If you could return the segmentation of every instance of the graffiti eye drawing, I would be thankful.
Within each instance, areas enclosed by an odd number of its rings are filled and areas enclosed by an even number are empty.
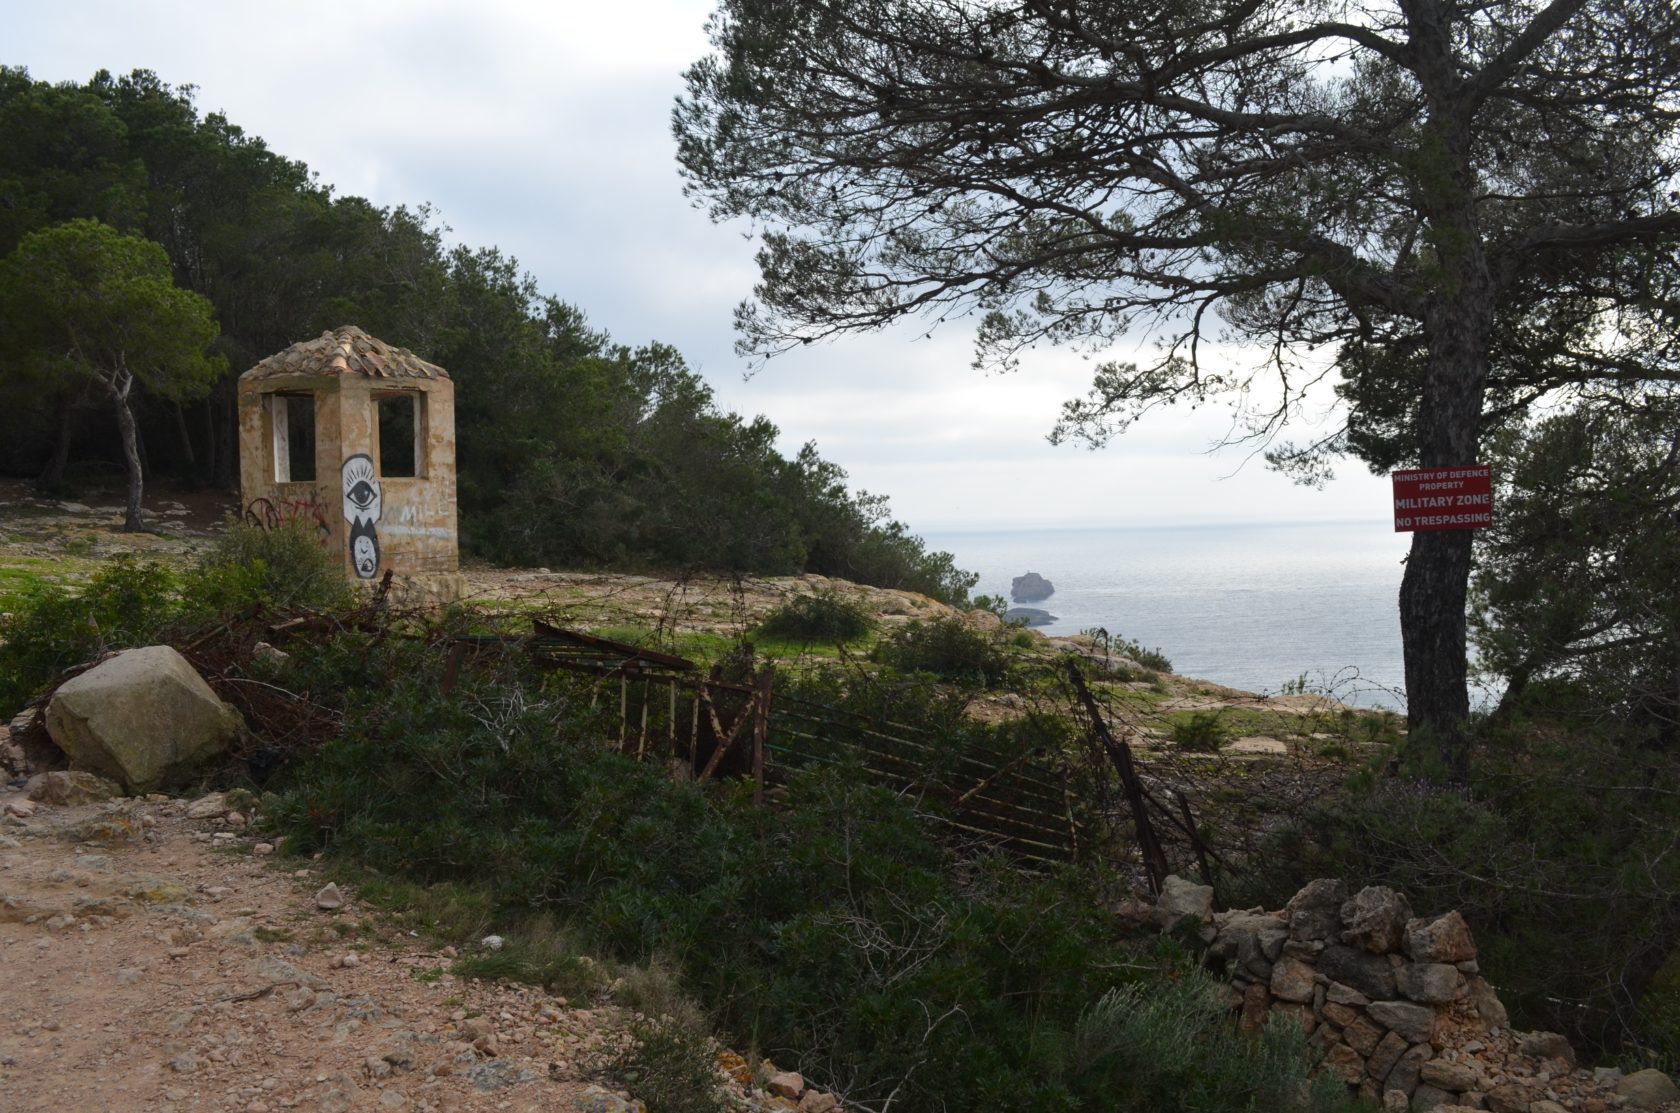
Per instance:
[[[362,519],[376,523],[380,517],[381,491],[371,458],[366,454],[355,454],[346,459],[341,471],[342,489],[344,500],[344,513],[347,521]]]
[[[341,469],[344,517],[350,528],[351,564],[358,578],[370,579],[377,573],[380,561],[378,536],[375,527],[381,516],[381,493],[371,457],[366,454],[355,454],[346,459]]]
[[[346,493],[346,497],[353,506],[364,516],[373,505],[378,496],[372,484],[366,481],[359,481]]]

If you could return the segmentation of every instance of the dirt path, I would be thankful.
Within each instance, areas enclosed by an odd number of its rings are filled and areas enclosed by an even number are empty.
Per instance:
[[[590,1071],[609,1055],[624,1017],[616,1008],[586,1011],[532,988],[459,981],[445,971],[449,957],[389,925],[370,935],[353,897],[335,912],[317,908],[318,877],[290,872],[253,852],[257,840],[222,818],[188,819],[188,803],[160,798],[63,808],[28,803],[20,792],[0,792],[0,811],[34,812],[6,817],[0,832],[0,1107],[9,1111],[128,1110],[323,1110],[611,1110],[629,1108],[590,1083]]]

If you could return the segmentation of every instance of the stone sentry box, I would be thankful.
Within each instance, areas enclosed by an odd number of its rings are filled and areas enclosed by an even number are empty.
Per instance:
[[[459,598],[453,385],[444,369],[372,337],[356,326],[343,326],[269,356],[241,376],[239,386],[242,501],[246,520],[268,527],[290,522],[305,523],[357,582],[376,582],[389,570],[403,591],[436,600]]]

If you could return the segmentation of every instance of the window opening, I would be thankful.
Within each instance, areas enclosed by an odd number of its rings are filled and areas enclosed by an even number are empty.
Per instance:
[[[274,454],[274,477],[276,482],[311,482],[315,480],[316,440],[314,396],[310,394],[273,394],[269,396]]]
[[[421,475],[419,443],[422,431],[420,417],[420,397],[416,392],[376,397],[380,474],[384,477],[415,477]]]

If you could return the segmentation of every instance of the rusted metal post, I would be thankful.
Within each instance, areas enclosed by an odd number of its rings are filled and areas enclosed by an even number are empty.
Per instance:
[[[1214,911],[1225,911],[1217,896],[1217,889],[1207,855],[1207,849],[1195,822],[1187,797],[1180,791],[1178,798],[1183,820],[1199,865],[1205,883],[1215,888]]]
[[[644,680],[641,703],[640,728],[636,760],[640,763],[644,758],[647,743],[649,691],[651,686],[651,680]]]
[[[698,773],[699,759],[699,748],[700,710],[702,695],[705,689],[705,681],[697,681],[694,691],[691,708],[691,729],[689,742],[690,748],[690,771],[691,775]]]
[[[753,737],[752,771],[755,785],[754,794],[754,805],[762,805],[765,787],[764,754],[769,727],[774,671],[773,667],[767,665],[760,673],[757,687]]]
[[[1140,851],[1153,895],[1159,895],[1169,870],[1163,849],[1154,831],[1148,815],[1144,789],[1135,769],[1129,745],[1113,737],[1074,660],[1070,658],[1067,663],[1069,676],[1111,763],[1115,768],[1133,815],[1135,829]]]
[[[618,742],[621,753],[625,749],[627,742],[627,711],[628,689],[628,676],[621,673],[620,726],[620,733]]]
[[[441,686],[442,690],[447,693],[453,691],[457,684],[459,669],[466,650],[466,643],[457,641],[450,648],[447,659],[445,672]]]

